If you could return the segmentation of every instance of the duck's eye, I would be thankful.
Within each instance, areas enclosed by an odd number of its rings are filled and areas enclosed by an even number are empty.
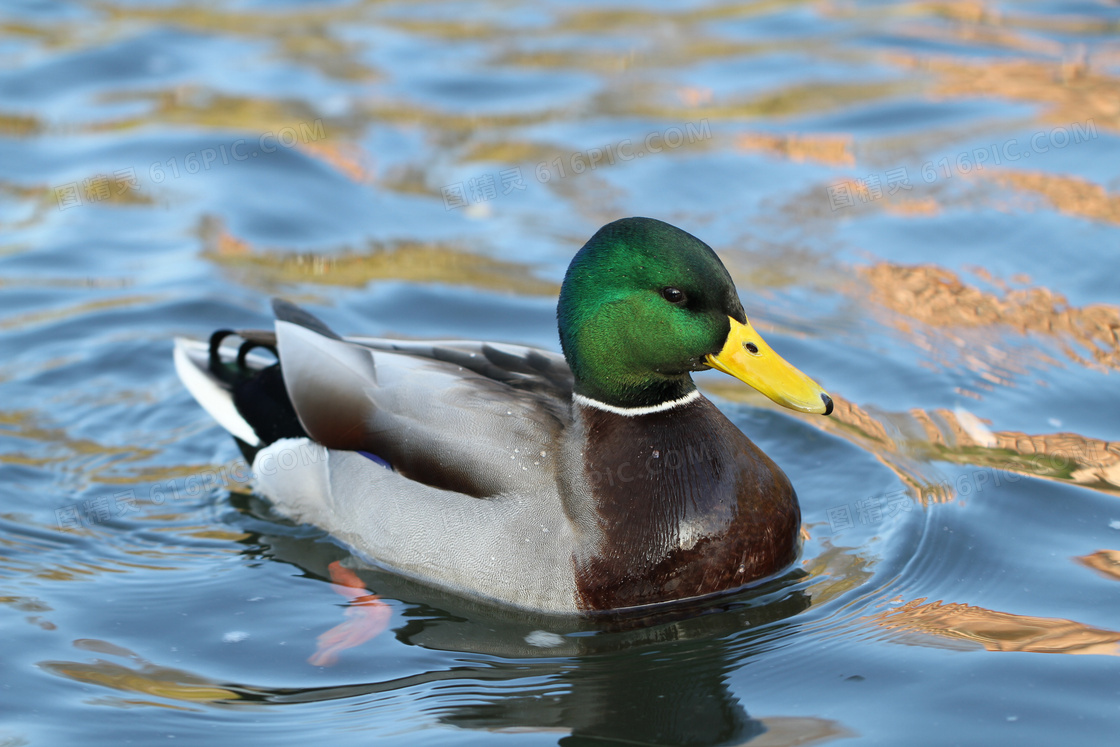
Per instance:
[[[671,303],[677,304],[682,303],[685,299],[685,294],[679,289],[672,287],[665,287],[661,292],[663,297]]]

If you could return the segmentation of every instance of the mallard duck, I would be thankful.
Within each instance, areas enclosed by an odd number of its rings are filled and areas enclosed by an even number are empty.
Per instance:
[[[690,373],[713,367],[738,378],[780,404],[801,412],[829,414],[834,404],[821,387],[773,352],[750,325],[727,269],[709,246],[683,230],[650,218],[628,218],[605,225],[574,256],[561,287],[557,312],[562,354],[517,345],[464,341],[414,342],[364,337],[340,337],[318,319],[282,299],[274,301],[275,332],[219,330],[208,343],[176,340],[175,367],[194,397],[236,438],[253,464],[255,488],[286,518],[320,527],[368,562],[438,587],[493,602],[542,613],[581,614],[641,607],[737,590],[792,564],[799,547],[800,508],[787,475],[697,390]]]

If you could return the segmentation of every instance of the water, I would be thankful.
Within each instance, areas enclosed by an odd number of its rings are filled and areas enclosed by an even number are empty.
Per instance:
[[[604,9],[589,3],[41,3],[9,1],[0,12],[0,613],[5,641],[0,679],[0,745],[227,743],[650,744],[1113,744],[1120,715],[1120,378],[1120,232],[1120,9],[1113,3],[628,3]],[[753,320],[778,350],[838,397],[830,420],[778,410],[728,377],[702,376],[707,392],[794,480],[810,538],[796,567],[759,590],[663,618],[610,626],[508,614],[372,572],[362,578],[390,610],[389,630],[322,667],[309,664],[318,636],[346,620],[346,601],[326,583],[328,564],[346,554],[317,531],[276,521],[238,478],[236,446],[183,391],[170,364],[171,337],[268,324],[270,295],[301,301],[342,332],[509,340],[556,349],[554,295],[570,256],[601,224],[626,215],[658,216],[702,237],[723,255]]]

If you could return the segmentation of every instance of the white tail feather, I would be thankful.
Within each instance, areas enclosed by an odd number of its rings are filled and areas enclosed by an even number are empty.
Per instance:
[[[250,425],[242,417],[234,405],[231,393],[217,384],[212,378],[198,368],[187,352],[189,348],[202,349],[204,344],[194,341],[179,338],[175,340],[174,358],[175,368],[182,382],[197,401],[219,424],[234,436],[252,446],[259,446],[261,441]]]

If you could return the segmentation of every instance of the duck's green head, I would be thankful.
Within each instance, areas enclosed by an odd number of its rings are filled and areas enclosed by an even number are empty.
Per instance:
[[[828,414],[832,409],[832,399],[814,382],[774,353],[750,325],[729,274],[713,250],[694,236],[664,222],[647,218],[627,218],[605,225],[584,246],[571,262],[562,286],[557,312],[562,347],[575,376],[575,392],[608,405],[625,408],[653,406],[685,396],[695,388],[689,373],[715,367],[746,382],[779,404],[801,411]]]

